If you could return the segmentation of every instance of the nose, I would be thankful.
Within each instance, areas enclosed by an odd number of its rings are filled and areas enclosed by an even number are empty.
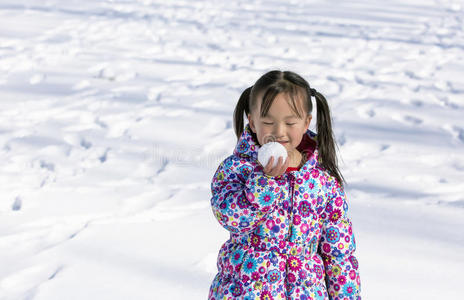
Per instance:
[[[283,125],[278,124],[273,127],[272,132],[265,136],[265,143],[271,142],[275,142],[278,140],[282,140],[285,136],[285,129]]]
[[[278,124],[274,127],[273,132],[273,137],[274,141],[281,140],[285,135],[284,125]]]
[[[274,129],[274,136],[277,138],[275,139],[280,139],[284,137],[284,126],[282,124],[278,123],[278,125],[277,123]]]

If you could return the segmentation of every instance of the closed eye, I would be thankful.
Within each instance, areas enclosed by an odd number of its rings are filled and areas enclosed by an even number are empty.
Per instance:
[[[274,123],[263,122],[263,124],[267,125],[271,125]],[[297,124],[295,123],[287,123],[285,124],[291,126]]]

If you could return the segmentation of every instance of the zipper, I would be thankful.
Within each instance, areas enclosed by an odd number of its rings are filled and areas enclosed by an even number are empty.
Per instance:
[[[288,215],[289,216],[289,220],[288,239],[290,240],[291,235],[292,237],[293,223],[293,210],[294,188],[295,180],[294,176],[290,173],[289,172],[290,180],[290,201],[289,207],[290,211]]]

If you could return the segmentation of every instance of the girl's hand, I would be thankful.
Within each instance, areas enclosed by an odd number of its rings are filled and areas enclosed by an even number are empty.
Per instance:
[[[279,158],[277,165],[273,168],[272,168],[274,160],[274,159],[273,155],[269,160],[267,165],[266,165],[264,169],[264,173],[269,176],[279,176],[283,174],[284,174],[289,165],[289,157],[287,157],[284,162],[283,159],[280,155]]]

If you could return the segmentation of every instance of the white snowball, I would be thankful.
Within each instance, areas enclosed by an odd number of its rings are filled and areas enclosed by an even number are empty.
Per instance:
[[[274,157],[273,166],[274,168],[277,164],[280,156],[282,156],[284,162],[287,157],[287,151],[285,147],[281,144],[277,142],[269,142],[260,147],[258,151],[258,160],[264,168],[268,163],[268,162],[272,156]]]

